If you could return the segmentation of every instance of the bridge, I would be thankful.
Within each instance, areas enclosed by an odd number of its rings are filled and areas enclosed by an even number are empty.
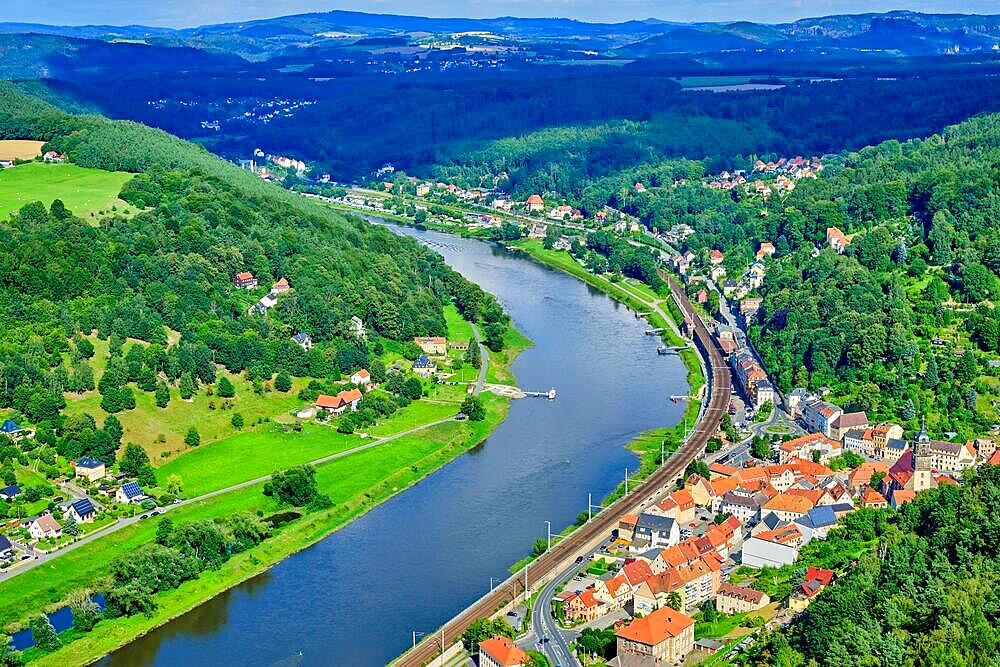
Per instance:
[[[727,411],[731,388],[731,375],[720,349],[700,317],[694,310],[680,286],[672,276],[664,274],[677,303],[695,324],[694,340],[707,372],[708,405],[704,406],[693,431],[669,459],[629,494],[617,500],[528,565],[479,599],[391,664],[397,667],[418,667],[441,664],[437,659],[458,641],[467,627],[477,619],[491,617],[520,598],[526,599],[534,588],[549,581],[578,556],[599,545],[617,526],[621,516],[634,510],[637,504],[645,504],[666,491],[682,476],[687,466],[703,452],[710,437],[718,430],[722,417]]]

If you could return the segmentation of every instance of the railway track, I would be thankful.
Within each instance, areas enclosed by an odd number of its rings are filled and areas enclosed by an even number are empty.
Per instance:
[[[482,597],[391,664],[395,667],[420,667],[432,661],[457,639],[474,620],[491,616],[496,610],[550,576],[568,559],[583,552],[587,546],[603,536],[607,536],[616,527],[621,516],[632,510],[645,498],[657,495],[677,478],[695,458],[703,452],[709,438],[716,432],[727,409],[731,388],[731,375],[719,348],[702,320],[695,312],[679,284],[671,276],[664,276],[676,300],[695,324],[694,340],[708,371],[709,403],[689,437],[663,465],[626,496],[617,500],[530,564],[526,573],[522,570]]]

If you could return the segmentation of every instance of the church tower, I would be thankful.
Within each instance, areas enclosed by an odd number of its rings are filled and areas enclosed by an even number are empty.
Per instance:
[[[913,460],[914,464],[913,490],[917,492],[933,487],[933,478],[931,473],[932,467],[932,458],[930,448],[930,439],[927,433],[925,419],[922,419],[921,428],[914,444]]]

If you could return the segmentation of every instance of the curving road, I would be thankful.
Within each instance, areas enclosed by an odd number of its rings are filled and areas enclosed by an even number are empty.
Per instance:
[[[525,593],[525,580],[529,591],[539,582],[548,581],[565,567],[566,562],[586,553],[604,539],[617,526],[620,516],[632,510],[641,498],[653,498],[667,490],[697,456],[702,453],[709,438],[716,432],[727,409],[731,390],[731,376],[722,354],[701,318],[697,315],[678,284],[671,276],[668,281],[676,300],[695,323],[694,336],[697,348],[710,372],[708,380],[709,402],[689,437],[668,460],[629,495],[616,501],[533,562],[524,570],[512,576],[492,592],[482,597],[452,619],[439,631],[399,658],[392,664],[404,667],[421,667],[440,655],[439,637],[443,637],[446,647],[456,641],[475,619],[490,617],[497,609]]]

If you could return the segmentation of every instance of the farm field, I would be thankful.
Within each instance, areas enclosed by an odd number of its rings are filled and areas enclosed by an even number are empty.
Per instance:
[[[100,210],[114,205],[120,210],[132,210],[129,206],[117,198],[125,182],[132,178],[132,174],[121,172],[112,172],[81,167],[71,164],[55,164],[31,163],[0,171],[0,217],[5,218],[12,212],[31,202],[40,201],[48,206],[56,199],[61,199],[68,209],[78,215],[82,215]]]
[[[24,140],[0,140],[0,160],[29,160],[39,156],[44,142],[40,141]]]

